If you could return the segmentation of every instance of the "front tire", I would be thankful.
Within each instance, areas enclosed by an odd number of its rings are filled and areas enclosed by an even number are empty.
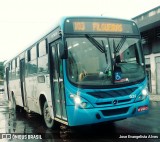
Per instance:
[[[50,128],[54,128],[54,124],[55,126],[54,122],[55,123],[53,119],[51,117],[50,112],[47,101],[44,103],[43,110],[43,115],[44,121],[47,127]]]

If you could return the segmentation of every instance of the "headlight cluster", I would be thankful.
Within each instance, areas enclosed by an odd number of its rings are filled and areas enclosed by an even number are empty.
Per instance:
[[[146,88],[144,88],[136,98],[135,100],[136,102],[144,100],[149,94],[147,86]]]
[[[93,106],[87,101],[83,98],[78,95],[74,95],[72,94],[71,93],[70,98],[72,98],[76,107],[79,107],[84,109],[87,108],[93,108]]]

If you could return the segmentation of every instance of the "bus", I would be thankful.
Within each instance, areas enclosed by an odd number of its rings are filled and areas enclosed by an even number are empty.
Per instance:
[[[57,122],[70,126],[76,126],[100,123],[103,122],[120,120],[140,115],[145,114],[149,111],[149,94],[147,86],[147,78],[145,70],[145,61],[144,59],[140,33],[135,22],[130,20],[102,17],[78,17],[74,16],[72,17],[63,17],[58,24],[53,30],[15,57],[5,63],[5,90],[10,102],[12,102],[13,107],[19,106],[28,112],[34,112],[43,116],[45,124],[49,128],[54,128]]]

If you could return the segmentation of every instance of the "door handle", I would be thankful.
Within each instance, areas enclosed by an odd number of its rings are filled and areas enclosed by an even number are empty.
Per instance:
[[[63,82],[63,79],[61,78],[59,78],[59,82]]]
[[[53,82],[57,82],[63,82],[63,79],[61,78],[59,78],[59,81],[58,80],[58,79],[53,79]]]
[[[58,79],[53,79],[53,82],[58,82]]]

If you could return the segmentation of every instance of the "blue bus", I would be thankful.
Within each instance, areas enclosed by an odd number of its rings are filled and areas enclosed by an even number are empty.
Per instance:
[[[148,113],[149,99],[149,93],[147,87],[147,79],[145,69],[145,63],[144,59],[140,33],[135,22],[130,20],[118,19],[102,17],[66,17],[61,20],[59,24],[55,29],[29,47],[24,51],[9,61],[5,63],[5,90],[12,105],[15,109],[19,106],[26,110],[28,112],[35,112],[43,116],[45,124],[49,128],[53,128],[57,121],[68,126],[75,126],[99,123],[103,122],[119,120]]]

